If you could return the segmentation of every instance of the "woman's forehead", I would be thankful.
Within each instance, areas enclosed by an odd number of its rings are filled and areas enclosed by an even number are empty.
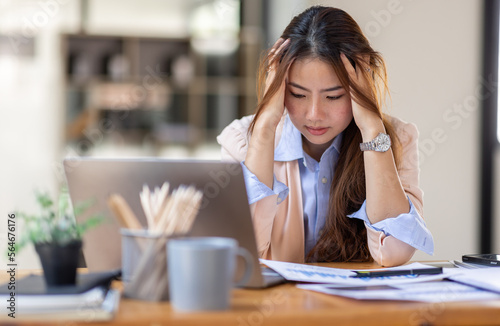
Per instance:
[[[289,79],[295,82],[304,82],[313,83],[317,82],[324,85],[324,83],[332,84],[340,84],[339,79],[334,69],[331,64],[321,59],[313,57],[308,57],[306,58],[302,58],[294,61],[291,66],[289,72]]]

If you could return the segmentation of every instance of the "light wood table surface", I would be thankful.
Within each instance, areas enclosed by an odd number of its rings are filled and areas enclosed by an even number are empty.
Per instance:
[[[489,301],[432,303],[386,301],[360,301],[298,289],[293,282],[261,290],[233,289],[231,307],[228,311],[216,312],[182,313],[173,310],[168,302],[148,302],[122,298],[117,314],[112,321],[95,323],[62,321],[38,323],[34,322],[14,323],[18,325],[148,325],[154,326],[167,325],[227,325],[250,326],[273,325],[419,325],[500,325],[500,300]],[[330,263],[316,265],[352,269],[377,268],[377,264]],[[121,282],[115,281],[113,286],[121,289]],[[4,281],[5,277],[1,276],[0,281]]]

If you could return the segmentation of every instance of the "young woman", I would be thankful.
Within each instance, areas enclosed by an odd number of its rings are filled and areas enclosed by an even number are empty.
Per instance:
[[[294,18],[261,63],[259,75],[260,91],[256,114],[233,122],[219,135],[223,159],[242,162],[259,252],[262,258],[293,262],[316,261],[375,261],[384,266],[400,265],[408,261],[417,249],[433,254],[433,239],[422,218],[423,194],[418,185],[419,173],[417,144],[418,132],[415,126],[384,114],[381,110],[387,90],[385,65],[381,55],[373,50],[356,22],[345,12],[337,8],[314,6]]]

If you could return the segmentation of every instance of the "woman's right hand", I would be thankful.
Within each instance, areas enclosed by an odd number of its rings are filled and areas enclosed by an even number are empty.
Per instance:
[[[276,129],[283,115],[285,107],[284,103],[285,91],[285,81],[286,77],[284,77],[277,92],[271,98],[261,110],[260,115],[255,123],[250,140],[245,160],[246,167],[264,184],[269,188],[273,189],[274,146]],[[266,93],[275,77],[275,72],[281,53],[289,44],[289,40],[279,39],[274,45],[270,51],[269,60],[270,64],[267,73],[265,88]]]
[[[285,105],[284,105],[286,82],[286,75],[281,82],[278,91],[272,96],[270,100],[265,106],[257,122],[263,127],[269,127],[275,129],[283,116]],[[265,92],[266,94],[276,75],[276,69],[279,63],[279,59],[282,52],[289,45],[290,41],[289,39],[284,40],[281,38],[276,41],[269,53],[269,62],[265,84]]]

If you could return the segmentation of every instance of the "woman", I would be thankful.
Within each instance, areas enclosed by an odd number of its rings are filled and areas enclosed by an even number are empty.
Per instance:
[[[384,266],[400,265],[408,261],[417,249],[433,254],[433,239],[422,218],[423,194],[417,183],[419,176],[417,142],[418,134],[416,127],[381,112],[387,90],[385,65],[381,55],[373,50],[357,24],[346,12],[335,8],[315,6],[308,9],[293,19],[261,63],[259,75],[260,91],[256,115],[232,122],[218,137],[224,159],[242,162],[259,252],[262,258],[294,262],[315,261],[375,261]]]

